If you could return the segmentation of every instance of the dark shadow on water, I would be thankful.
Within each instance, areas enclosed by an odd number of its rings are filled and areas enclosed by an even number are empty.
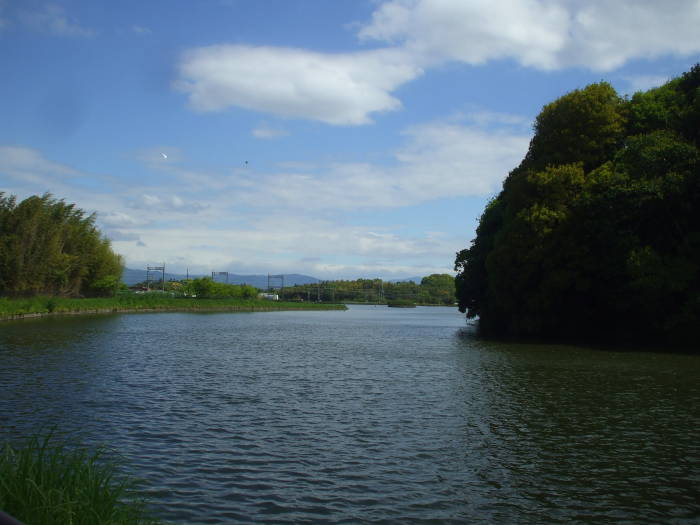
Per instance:
[[[631,352],[660,353],[686,355],[700,355],[700,343],[695,345],[666,343],[632,338],[612,338],[603,336],[571,337],[555,336],[549,337],[524,335],[518,336],[485,334],[479,327],[478,320],[467,320],[468,325],[458,331],[458,337],[483,344],[505,345],[512,349],[520,345],[528,346],[586,348],[584,349],[608,352]]]

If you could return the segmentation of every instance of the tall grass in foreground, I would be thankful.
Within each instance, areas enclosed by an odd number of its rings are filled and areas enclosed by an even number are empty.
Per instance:
[[[31,437],[19,448],[6,443],[0,450],[0,509],[28,525],[98,525],[102,524],[119,525],[154,524],[159,523],[148,516],[144,501],[134,493],[134,482],[118,475],[116,464],[105,459],[103,449],[93,452],[83,449],[73,449],[56,442],[52,434],[41,437]]]

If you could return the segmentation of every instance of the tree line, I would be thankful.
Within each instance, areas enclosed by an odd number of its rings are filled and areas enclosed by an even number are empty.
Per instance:
[[[370,303],[384,303],[388,301],[403,299],[419,304],[433,304],[451,305],[456,302],[454,278],[447,274],[433,274],[422,278],[420,285],[412,281],[394,282],[375,279],[338,280],[286,287],[277,292],[282,300],[301,301]]]
[[[534,134],[525,158],[505,179],[502,190],[484,209],[472,245],[458,253],[455,262],[458,307],[470,318],[477,318],[485,334],[640,339],[683,343],[698,342],[700,331],[700,64],[658,88],[634,94],[631,98],[621,97],[604,81],[569,93],[544,107],[534,123]]]
[[[224,283],[215,281],[210,277],[206,276],[192,279],[175,280],[167,281],[164,283],[160,280],[155,281],[138,283],[131,287],[144,290],[148,288],[154,291],[162,291],[174,294],[179,296],[203,298],[221,298],[254,299],[258,297],[258,289],[250,285],[240,285]]]
[[[103,237],[95,226],[95,214],[87,215],[83,210],[47,194],[29,197],[18,203],[16,197],[0,192],[0,296],[20,297],[39,295],[64,296],[69,297],[113,295],[119,286],[123,269],[122,258],[112,251],[109,240]]]

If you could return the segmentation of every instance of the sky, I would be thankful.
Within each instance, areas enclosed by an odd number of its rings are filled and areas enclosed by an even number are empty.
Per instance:
[[[22,198],[48,192],[97,216],[97,225],[131,269],[164,263],[168,272],[301,273],[322,279],[403,278],[453,272],[455,253],[469,246],[484,207],[527,151],[534,120],[545,104],[570,91],[604,79],[623,96],[660,85],[700,62],[700,0],[119,0],[0,0],[0,191]]]

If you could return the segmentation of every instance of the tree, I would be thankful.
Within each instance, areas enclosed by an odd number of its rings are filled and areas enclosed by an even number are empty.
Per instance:
[[[422,278],[420,285],[420,294],[421,302],[429,304],[439,304],[452,305],[455,301],[455,278],[448,274],[432,274]]]
[[[638,93],[630,100],[620,99],[605,82],[577,90],[548,105],[537,118],[534,135],[526,159],[509,174],[499,195],[486,206],[470,248],[458,252],[455,262],[458,307],[470,317],[477,317],[484,333],[517,335],[637,338],[680,342],[696,340],[700,334],[700,181],[700,152],[697,139],[700,66],[687,74],[647,93]]]
[[[536,120],[534,128],[535,133],[525,160],[527,167],[539,170],[548,166],[575,163],[582,163],[585,172],[597,167],[610,157],[620,145],[624,136],[627,118],[625,101],[619,97],[612,86],[604,81],[596,84],[592,84],[581,90],[575,90],[544,107]]]
[[[46,194],[42,196],[31,196],[18,204],[14,196],[6,197],[0,192],[0,295],[25,296],[41,294],[67,296],[96,296],[113,295],[118,288],[123,268],[121,257],[112,251],[109,240],[103,238],[95,226],[95,215],[86,215],[84,211]]]

